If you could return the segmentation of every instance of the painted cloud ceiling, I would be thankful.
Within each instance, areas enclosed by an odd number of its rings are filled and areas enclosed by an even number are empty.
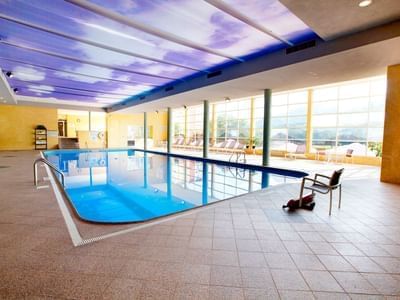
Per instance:
[[[13,76],[7,78],[10,87],[17,90],[18,95],[59,100],[79,101],[83,104],[94,103],[109,106],[136,95],[149,92],[156,88],[200,74],[204,74],[222,64],[243,63],[248,57],[298,43],[310,38],[314,34],[308,27],[277,0],[112,0],[0,0],[0,67],[5,74],[11,72]]]

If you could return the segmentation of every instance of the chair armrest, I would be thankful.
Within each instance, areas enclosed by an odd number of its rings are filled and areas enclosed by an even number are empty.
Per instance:
[[[326,175],[320,174],[317,173],[317,175],[316,173],[314,179],[318,179],[316,178],[321,177],[328,179],[332,179],[330,177]]]
[[[306,181],[310,181],[314,183],[314,184],[316,183],[323,186],[328,187],[332,187],[330,186],[329,185],[325,183],[312,178],[304,177],[303,179],[304,183]]]

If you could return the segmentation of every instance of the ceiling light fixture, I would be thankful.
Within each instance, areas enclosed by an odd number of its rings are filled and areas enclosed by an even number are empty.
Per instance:
[[[372,0],[364,0],[360,1],[358,5],[360,6],[358,7],[363,7],[361,8],[368,7],[372,2]]]
[[[13,76],[13,73],[11,71],[7,71],[9,72],[6,72],[6,76],[10,78],[14,77]]]
[[[225,102],[230,102],[231,101],[230,97],[225,97]]]
[[[18,91],[18,88],[15,88],[13,89],[14,93],[18,93],[19,89]]]

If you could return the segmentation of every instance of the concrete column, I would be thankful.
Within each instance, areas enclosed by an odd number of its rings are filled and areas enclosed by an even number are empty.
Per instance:
[[[188,119],[188,109],[186,106],[184,109],[184,142],[185,144],[189,142],[189,140],[187,139],[188,125],[187,127]]]
[[[167,112],[167,153],[171,153],[172,143],[173,142],[172,139],[173,130],[172,129],[172,111],[170,107],[168,107]]]
[[[147,112],[144,112],[143,119],[144,119],[143,128],[143,136],[144,142],[143,146],[144,150],[147,150],[147,139],[148,135],[147,124]]]
[[[272,93],[271,89],[267,89],[265,90],[264,91],[264,113],[263,134],[263,156],[262,165],[264,166],[268,166],[269,162],[270,148],[270,129],[271,107],[271,97]]]
[[[381,181],[391,183],[400,184],[400,171],[399,167],[400,163],[400,135],[399,131],[400,125],[400,64],[397,65],[389,66],[387,72],[387,88],[385,114],[384,130],[382,154],[381,177]]]
[[[210,127],[211,131],[210,133],[212,142],[215,144],[216,140],[216,131],[217,127],[216,118],[216,113],[215,104],[212,105],[212,110],[211,125]]]
[[[143,171],[144,169],[144,178],[143,187],[146,188],[148,187],[148,169],[147,164],[148,166],[148,161],[147,152],[144,152],[143,163],[144,167]]]
[[[91,122],[91,111],[88,112],[89,124],[89,131],[90,133],[92,129]]]
[[[254,154],[252,146],[253,146],[254,142],[254,98],[251,98],[250,101],[250,125],[249,140],[248,144],[249,146],[249,150],[250,150],[252,154]]]
[[[203,119],[203,157],[206,158],[208,157],[209,141],[209,102],[208,100],[204,100]]]
[[[203,168],[202,185],[202,204],[204,205],[208,204],[208,164],[205,162],[203,162]]]
[[[313,90],[311,89],[308,90],[307,114],[306,133],[306,155],[310,154],[312,147],[312,104]]]

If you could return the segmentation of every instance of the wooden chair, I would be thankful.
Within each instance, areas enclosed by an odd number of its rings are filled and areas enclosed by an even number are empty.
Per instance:
[[[338,207],[340,210],[341,204],[341,192],[342,194],[341,185],[341,177],[343,173],[344,169],[334,171],[331,177],[325,175],[319,174],[315,174],[314,178],[303,177],[300,194],[300,206],[302,205],[301,201],[303,197],[304,189],[311,190],[314,195],[316,191],[317,192],[323,194],[330,194],[329,215],[331,215],[332,205],[332,194],[333,190],[339,189],[339,198]],[[325,182],[318,180],[319,177],[323,178]],[[311,185],[306,185],[307,181],[311,183]]]

